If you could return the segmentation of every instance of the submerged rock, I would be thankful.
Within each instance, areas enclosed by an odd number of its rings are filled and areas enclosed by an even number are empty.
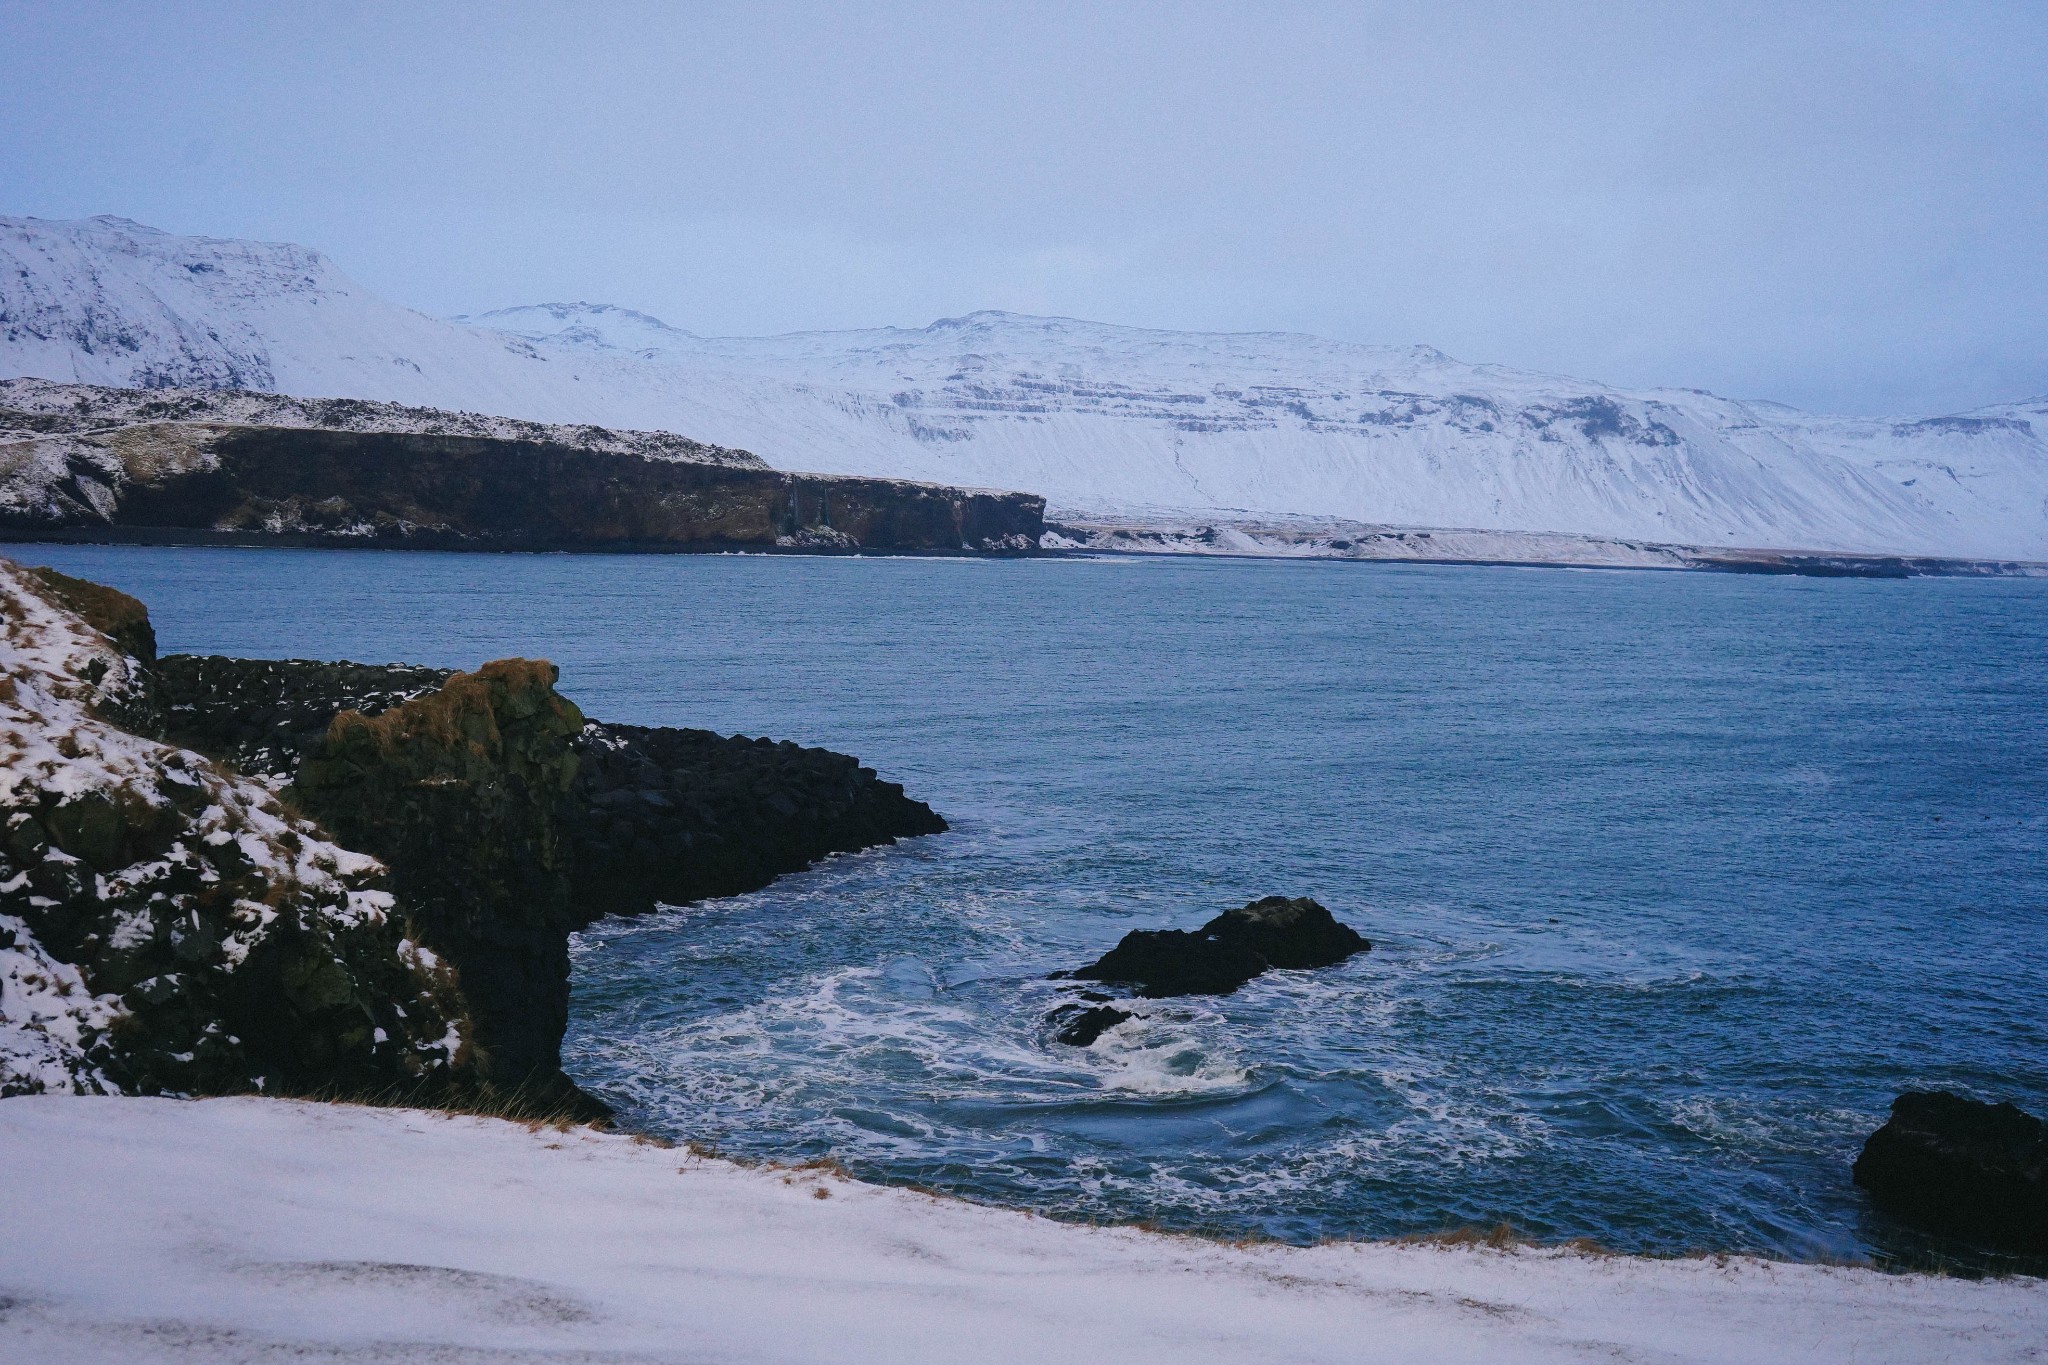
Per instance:
[[[1089,1006],[1068,1005],[1054,1011],[1049,1020],[1057,1026],[1056,1040],[1069,1046],[1086,1047],[1091,1045],[1105,1032],[1135,1016],[1130,1012],[1105,1005]]]
[[[1868,1139],[1852,1170],[1855,1183],[1868,1191],[1879,1208],[1923,1229],[1974,1241],[1996,1249],[2025,1254],[2048,1254],[2048,1124],[2008,1103],[1990,1104],[1943,1092],[1907,1092],[1893,1102],[1890,1119]]]

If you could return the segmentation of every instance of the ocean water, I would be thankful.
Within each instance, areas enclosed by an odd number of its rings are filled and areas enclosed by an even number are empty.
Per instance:
[[[1155,559],[988,561],[729,557],[484,556],[20,546],[3,552],[119,585],[149,601],[165,649],[464,665],[514,653],[556,660],[565,690],[598,717],[785,737],[854,752],[947,815],[953,832],[825,863],[754,895],[599,924],[578,942],[567,1068],[636,1126],[759,1158],[834,1155],[859,1174],[1067,1216],[1312,1240],[1497,1225],[1639,1251],[1752,1250],[1795,1257],[1889,1254],[1913,1246],[1853,1189],[1849,1162],[1899,1089],[1937,1086],[2048,1107],[2048,581],[1822,580],[1684,574]],[[1046,973],[1086,963],[1132,928],[1187,927],[1267,893],[1315,896],[1373,940],[1374,951],[1322,972],[1271,973],[1229,998],[1160,1001],[1086,1051],[1050,1042],[1044,1016],[1064,997]]]

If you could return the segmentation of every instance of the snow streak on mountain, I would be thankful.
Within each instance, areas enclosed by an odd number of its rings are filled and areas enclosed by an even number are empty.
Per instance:
[[[898,477],[1043,492],[1059,512],[1342,519],[1378,524],[1557,532],[1680,543],[2048,560],[2048,398],[1920,420],[1824,417],[1687,390],[1634,391],[1454,360],[1428,348],[1375,348],[1288,334],[1184,334],[990,312],[900,330],[895,328],[742,339],[699,337],[628,309],[586,304],[534,305],[444,322],[378,300],[306,247],[167,235],[118,218],[64,222],[0,218],[0,373],[128,386],[221,385],[461,408],[520,418],[660,430],[754,451],[779,468]]]

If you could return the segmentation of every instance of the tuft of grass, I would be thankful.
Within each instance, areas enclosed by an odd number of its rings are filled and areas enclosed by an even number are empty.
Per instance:
[[[504,1087],[482,1082],[423,1081],[414,1085],[373,1088],[328,1085],[304,1091],[270,1090],[270,1097],[374,1108],[405,1108],[427,1110],[447,1115],[500,1119],[521,1123],[532,1133],[547,1129],[562,1133],[580,1125],[598,1131],[610,1131],[610,1119],[587,1117],[585,1112],[555,1089],[528,1086]]]

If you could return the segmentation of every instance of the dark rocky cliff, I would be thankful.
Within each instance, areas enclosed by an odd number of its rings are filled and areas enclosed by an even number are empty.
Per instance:
[[[787,473],[759,467],[657,458],[555,442],[401,432],[361,432],[212,424],[162,423],[127,427],[109,435],[68,436],[4,472],[8,496],[0,501],[0,529],[31,538],[414,547],[448,549],[669,551],[737,549],[823,551],[1030,553],[1043,530],[1043,498],[891,480]]]
[[[213,1093],[247,1088],[397,1090],[431,1101],[436,1091],[590,1115],[603,1112],[559,1072],[559,1046],[568,1015],[568,934],[600,916],[752,889],[828,855],[945,829],[943,819],[846,755],[765,740],[591,722],[554,689],[556,670],[544,661],[504,660],[465,674],[413,667],[170,656],[152,662],[114,647],[113,631],[144,647],[148,617],[132,599],[71,579],[50,587],[0,561],[9,582],[35,585],[29,602],[84,640],[69,688],[90,687],[106,742],[154,758],[164,798],[126,801],[121,774],[53,747],[33,714],[0,708],[0,739],[50,756],[48,781],[15,785],[0,804],[0,940],[18,921],[37,981],[79,971],[99,1002],[87,1052],[71,1048],[71,1084]],[[222,789],[253,810],[268,845],[220,836]],[[12,624],[7,676],[36,677],[35,641]],[[200,796],[179,798],[188,773],[202,773]],[[91,625],[64,609],[73,601],[97,614]],[[0,941],[0,970],[18,945]],[[320,875],[292,871],[312,857]]]
[[[142,1093],[433,1091],[467,1065],[467,1010],[449,973],[408,935],[381,865],[340,845],[247,776],[148,733],[164,707],[149,666],[147,617],[134,600],[98,586],[0,563],[0,1023],[0,1095],[56,1089]]]

